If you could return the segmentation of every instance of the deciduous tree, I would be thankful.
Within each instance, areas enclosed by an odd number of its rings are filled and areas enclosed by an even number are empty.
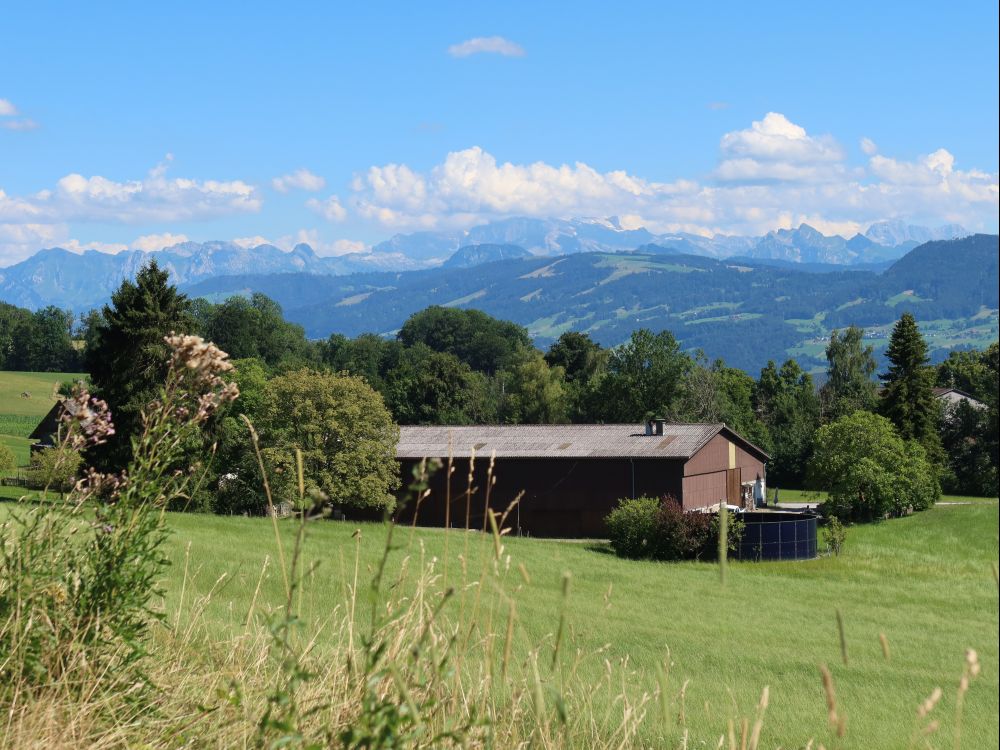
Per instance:
[[[877,368],[872,346],[863,346],[864,330],[858,327],[850,326],[842,332],[832,331],[826,350],[826,357],[828,362],[827,379],[820,391],[824,420],[832,421],[859,410],[874,411],[878,404],[878,392],[874,377]]]
[[[301,369],[278,376],[268,382],[261,414],[258,421],[268,465],[274,470],[275,485],[283,500],[294,501],[296,482],[295,449],[302,451],[305,489],[324,493],[333,505],[392,509],[395,502],[393,492],[399,485],[398,465],[394,456],[400,433],[380,395],[360,377]]]
[[[859,411],[820,428],[816,436],[815,452],[809,464],[809,481],[815,487],[829,492],[828,511],[840,518],[875,519],[888,515],[900,515],[910,510],[921,510],[931,506],[941,496],[936,473],[920,443],[902,439],[890,421],[876,414]]]

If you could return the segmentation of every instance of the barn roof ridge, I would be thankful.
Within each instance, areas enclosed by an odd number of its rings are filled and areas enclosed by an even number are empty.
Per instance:
[[[724,431],[749,450],[767,459],[767,454],[722,422],[708,423],[665,422],[662,434],[646,435],[645,425],[633,423],[603,424],[517,425],[467,425],[401,426],[396,458],[405,459],[452,456],[457,458],[495,455],[500,458],[660,458],[689,459],[717,435]]]

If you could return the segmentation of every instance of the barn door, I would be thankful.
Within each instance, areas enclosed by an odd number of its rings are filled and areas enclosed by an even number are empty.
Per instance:
[[[727,470],[727,503],[731,505],[741,506],[741,470],[739,467]]]

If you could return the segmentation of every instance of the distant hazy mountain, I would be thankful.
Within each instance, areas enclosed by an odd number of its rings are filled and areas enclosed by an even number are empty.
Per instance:
[[[334,275],[383,271],[399,272],[443,265],[466,268],[523,254],[549,257],[585,253],[645,252],[654,254],[679,253],[719,259],[738,257],[777,263],[813,264],[814,270],[829,264],[870,268],[896,260],[921,241],[963,236],[966,230],[954,225],[931,229],[884,221],[849,239],[824,235],[806,223],[795,229],[776,230],[760,238],[722,235],[707,237],[687,233],[655,234],[643,228],[625,229],[616,217],[605,219],[549,219],[515,218],[490,222],[461,232],[422,232],[397,235],[366,252],[332,257],[318,256],[308,245],[300,244],[288,252],[267,244],[249,248],[227,242],[183,243],[157,252],[155,256],[177,284],[222,276],[295,273]],[[78,255],[59,248],[44,249],[21,263],[0,270],[0,300],[35,309],[50,304],[81,311],[105,302],[123,278],[130,278],[153,254],[137,250],[114,255],[90,251]]]
[[[684,253],[716,258],[736,256],[795,262],[840,264],[873,263],[895,260],[917,245],[927,241],[965,236],[967,232],[960,226],[950,225],[934,229],[906,225],[900,222],[882,222],[871,226],[866,234],[846,239],[839,236],[826,236],[805,223],[796,228],[773,231],[762,237],[719,235],[708,237],[686,233],[655,234],[643,228],[624,229],[616,216],[605,219],[548,219],[514,218],[496,221],[474,227],[464,232],[421,232],[397,235],[373,248],[375,254],[392,252],[429,265],[441,263],[461,247],[476,244],[503,244],[516,245],[535,255],[551,256],[585,252],[627,252],[649,243]]]
[[[486,263],[515,258],[530,257],[530,253],[520,246],[505,244],[477,244],[461,247],[448,259],[442,265],[447,268],[468,268]]]
[[[889,247],[903,245],[908,243],[919,244],[937,240],[945,240],[963,237],[969,233],[961,226],[956,224],[944,225],[935,229],[919,226],[909,225],[901,221],[883,221],[871,225],[865,234],[867,238],[880,245]]]
[[[227,242],[187,242],[156,252],[128,251],[113,255],[91,250],[78,255],[58,247],[42,250],[23,262],[0,270],[0,300],[33,309],[51,304],[76,310],[85,310],[105,303],[124,278],[133,278],[140,267],[154,257],[160,266],[168,270],[174,283],[181,284],[223,275],[257,273],[278,274],[282,273],[345,274],[391,268],[397,270],[417,268],[418,264],[398,255],[367,255],[355,254],[336,257],[318,257],[309,245],[299,243],[288,253],[272,245],[260,245],[250,248]]]
[[[440,267],[403,273],[374,273],[335,277],[301,274],[234,276],[208,279],[186,287],[187,293],[216,300],[260,290],[281,303],[288,318],[303,325],[311,337],[324,337],[334,332],[353,336],[367,331],[391,336],[411,314],[433,304],[477,309],[525,325],[539,344],[546,345],[566,330],[584,331],[605,345],[619,344],[637,328],[670,329],[687,349],[702,348],[708,355],[755,373],[770,359],[780,362],[791,355],[812,369],[826,366],[823,353],[830,330],[860,324],[878,353],[884,350],[890,328],[904,310],[912,311],[919,321],[935,321],[926,336],[935,358],[952,347],[985,346],[998,335],[998,236],[976,235],[959,240],[932,242],[920,246],[880,274],[861,266],[797,263],[779,259],[711,259],[652,244],[630,253],[578,253],[556,257],[522,257],[469,267]]]

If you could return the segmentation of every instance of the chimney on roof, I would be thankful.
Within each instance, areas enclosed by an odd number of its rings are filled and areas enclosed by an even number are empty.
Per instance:
[[[654,420],[655,426],[655,435],[660,436],[664,435],[664,426],[666,420],[662,418],[657,418]]]
[[[647,420],[645,424],[645,436],[653,436],[653,420]]]

